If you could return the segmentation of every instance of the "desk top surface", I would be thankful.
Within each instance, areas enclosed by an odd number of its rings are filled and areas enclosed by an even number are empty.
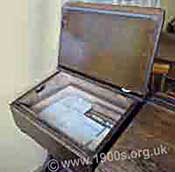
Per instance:
[[[111,160],[111,155],[105,159],[105,162],[100,164],[96,172],[173,172],[175,168],[175,124],[175,112],[160,106],[151,104],[146,104],[142,109],[137,115],[136,117],[127,129],[112,148],[109,152],[112,152],[112,156],[113,160]],[[127,156],[127,158],[122,155],[123,151]],[[121,153],[119,157],[119,152]]]

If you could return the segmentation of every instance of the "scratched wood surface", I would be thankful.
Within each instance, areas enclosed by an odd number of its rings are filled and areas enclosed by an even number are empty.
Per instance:
[[[125,152],[131,157],[130,153],[134,150],[138,152],[143,151],[147,148],[149,150],[151,157],[148,156],[148,153],[143,155],[143,153],[138,154],[137,158],[129,158],[126,160],[119,160],[119,156],[116,156],[116,160],[109,159],[103,163],[102,162],[96,170],[96,172],[174,172],[175,168],[175,112],[160,106],[151,104],[146,104],[134,120],[113,147],[110,151],[114,155],[116,151]],[[160,150],[160,146],[165,147],[166,150],[161,152]]]

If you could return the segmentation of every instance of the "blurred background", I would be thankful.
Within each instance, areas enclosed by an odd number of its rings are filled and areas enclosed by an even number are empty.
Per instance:
[[[14,122],[8,104],[24,92],[41,81],[56,70],[58,49],[58,43],[60,24],[60,17],[61,1],[57,0],[2,0],[0,8],[0,16],[1,20],[0,29],[0,56],[1,60],[0,65],[0,125],[1,128],[0,133],[0,171],[5,172],[9,172],[13,171],[18,172],[29,172],[34,170],[43,163],[47,155],[47,151],[42,148],[27,136],[19,131]],[[99,2],[128,4],[133,5],[134,3],[146,6],[160,6],[166,10],[166,21],[168,21],[170,17],[175,16],[175,0],[143,0],[141,1],[137,0],[133,1],[133,0],[128,1],[118,0],[109,1],[105,0],[95,0]]]

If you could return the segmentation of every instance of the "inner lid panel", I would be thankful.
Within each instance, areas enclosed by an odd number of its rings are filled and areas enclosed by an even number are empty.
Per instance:
[[[99,9],[89,8],[73,7],[65,6],[63,10],[63,21],[61,35],[60,58],[59,64],[63,66],[96,78],[99,80],[105,81],[116,86],[142,94],[146,92],[151,69],[151,63],[153,59],[161,25],[160,14],[156,11],[155,15],[152,10],[149,15],[149,10],[137,13],[132,12],[132,6],[130,10],[123,10],[110,11]]]

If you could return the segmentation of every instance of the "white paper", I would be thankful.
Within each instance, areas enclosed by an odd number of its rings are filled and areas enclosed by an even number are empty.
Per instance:
[[[93,120],[84,114],[92,109],[92,104],[77,95],[72,95],[74,96],[67,96],[59,101],[49,106],[43,110],[40,114],[40,118],[42,119],[54,127],[65,133],[68,136],[73,139],[80,144],[85,145],[89,145],[89,148],[91,148],[95,149],[96,146],[99,146],[95,144],[90,146],[90,143],[94,141],[99,137],[100,139],[98,142],[102,139],[100,135],[105,135],[102,133],[107,133],[106,131],[110,130],[109,129]]]

